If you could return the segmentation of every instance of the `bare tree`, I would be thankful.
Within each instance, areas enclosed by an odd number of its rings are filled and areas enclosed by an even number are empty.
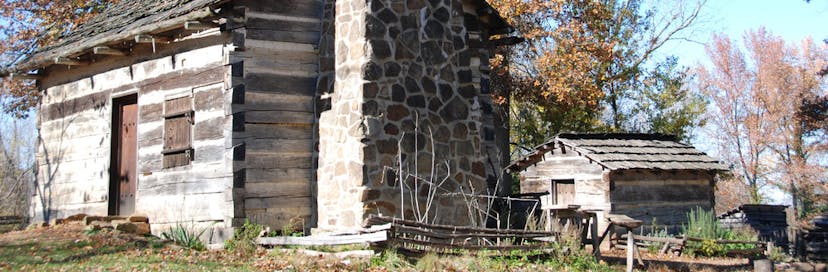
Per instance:
[[[699,86],[712,100],[710,122],[715,126],[712,135],[719,147],[722,159],[735,165],[737,174],[751,189],[751,202],[762,202],[761,189],[766,185],[774,185],[790,193],[794,206],[801,216],[813,209],[814,193],[824,186],[826,178],[825,145],[828,141],[823,128],[808,127],[808,114],[802,113],[804,106],[826,95],[826,78],[819,77],[818,73],[825,65],[828,55],[827,47],[806,39],[798,46],[793,45],[761,28],[744,34],[744,51],[734,44],[728,36],[716,35],[706,49],[713,66],[709,68],[703,67],[698,68]]]

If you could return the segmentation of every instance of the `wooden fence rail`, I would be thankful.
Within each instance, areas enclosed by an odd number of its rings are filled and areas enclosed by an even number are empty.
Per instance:
[[[24,222],[24,218],[20,216],[0,216],[0,225],[8,225],[21,224]]]
[[[500,252],[516,250],[528,251],[537,250],[544,252],[552,251],[550,241],[556,241],[559,235],[555,232],[481,228],[428,224],[419,222],[388,217],[381,217],[375,216],[366,220],[366,225],[391,224],[387,244],[409,251],[421,253],[430,252],[446,254],[477,253],[483,251]]]

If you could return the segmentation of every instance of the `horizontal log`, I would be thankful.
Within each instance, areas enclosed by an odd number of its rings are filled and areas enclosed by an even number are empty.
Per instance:
[[[245,209],[268,209],[280,207],[306,207],[310,208],[312,204],[312,201],[310,197],[269,197],[265,198],[245,198],[245,203],[244,205]]]
[[[299,169],[310,169],[312,162],[312,153],[301,154],[295,153],[284,153],[280,154],[276,153],[271,153],[269,154],[254,154],[246,155],[246,159],[244,168],[282,169],[288,169],[292,168]]]
[[[455,232],[447,233],[439,232],[429,228],[420,228],[394,224],[393,227],[398,234],[410,234],[429,238],[448,239],[482,238],[504,238],[506,235],[491,233]],[[554,237],[547,234],[513,234],[508,236],[508,238],[522,238],[526,239],[537,238],[545,238]]]
[[[279,25],[281,26],[273,26],[276,28],[260,29],[248,28],[247,33],[247,37],[253,39],[271,41],[276,41],[317,45],[321,36],[318,31],[306,31],[289,29],[293,27],[286,27]]]
[[[245,76],[245,81],[246,91],[278,93],[283,94],[295,95],[314,96],[316,89],[316,78],[293,76],[286,76],[273,74],[259,73],[247,73]]]
[[[323,246],[342,245],[353,244],[385,242],[388,238],[388,231],[380,231],[374,233],[338,236],[316,236],[294,237],[285,236],[281,237],[262,237],[256,239],[257,244],[264,246],[287,245],[312,246]]]
[[[249,111],[244,113],[244,119],[245,123],[260,124],[313,124],[315,117],[314,113],[306,112],[278,111]]]
[[[305,181],[284,181],[257,183],[245,183],[245,197],[249,198],[287,197],[291,198],[300,197],[310,197],[312,194],[310,179]],[[274,177],[274,179],[281,179],[281,177]]]
[[[314,178],[315,172],[307,167],[306,169],[245,169],[245,184],[258,183],[285,182],[295,183],[309,181]]]
[[[270,139],[245,139],[246,153],[248,155],[258,153],[306,153],[314,151],[314,140],[311,140],[309,136],[308,139],[300,140]]]
[[[397,244],[401,243],[406,244],[412,244],[426,247],[437,248],[452,251],[456,251],[457,249],[474,250],[489,250],[502,251],[525,250],[547,249],[552,246],[550,244],[542,243],[530,245],[478,245],[455,243],[428,241],[423,241],[415,239],[400,237],[394,237],[389,239],[389,242]],[[409,249],[404,246],[404,248]]]
[[[316,0],[307,0],[309,1],[297,0],[284,1],[278,0],[244,0],[238,5],[243,5],[248,7],[251,10],[268,13],[289,15],[294,16],[311,17],[320,18],[323,7],[322,1]]]
[[[501,234],[507,235],[512,234],[539,234],[549,236],[554,236],[558,234],[556,232],[538,231],[533,231],[510,229],[498,229],[482,228],[458,226],[442,225],[421,223],[414,221],[382,216],[372,216],[366,220],[365,225],[371,225],[391,223],[410,226],[427,228],[437,230],[460,231]]]
[[[240,140],[251,139],[270,139],[293,140],[297,140],[314,139],[314,134],[313,125],[301,125],[279,124],[245,124],[245,130],[240,132],[233,132],[233,137]]]

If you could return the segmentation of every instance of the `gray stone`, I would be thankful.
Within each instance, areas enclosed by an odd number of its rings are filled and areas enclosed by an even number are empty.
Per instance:
[[[439,86],[439,93],[440,97],[443,101],[447,101],[451,99],[452,98],[454,94],[454,90],[451,85],[442,83]]]
[[[372,0],[374,1],[370,1],[370,7],[372,12],[376,12],[384,8],[383,1],[377,0]]]
[[[431,7],[435,7],[439,6],[442,2],[442,0],[428,0],[429,3]]]
[[[401,127],[402,131],[410,132],[415,130],[416,126],[414,122],[410,119],[406,119],[401,123]]]
[[[399,75],[401,71],[401,67],[395,62],[388,62],[384,64],[385,72],[385,76],[388,77],[395,77]]]
[[[444,7],[441,7],[435,11],[434,12],[432,16],[436,19],[443,23],[447,23],[448,22],[450,18],[450,14],[448,10]]]
[[[407,2],[407,6],[409,10],[413,10],[420,9],[424,7],[425,7],[425,1],[421,0],[408,0]]]
[[[403,46],[404,46],[412,52],[417,52],[420,50],[420,46],[419,33],[415,30],[407,30],[402,33],[400,41],[401,41]]]
[[[457,72],[457,78],[460,84],[461,83],[471,83],[472,81],[472,74],[470,70],[462,70]]]
[[[377,16],[378,18],[387,24],[391,24],[396,22],[398,21],[398,17],[394,12],[389,9],[384,9],[378,13]]]
[[[384,130],[387,135],[398,135],[399,133],[399,129],[396,125],[392,124],[389,123],[384,126]]]
[[[419,63],[408,63],[406,66],[408,67],[408,71],[407,75],[413,78],[419,78],[422,76],[423,68]]]
[[[363,70],[364,72],[363,79],[367,80],[372,81],[380,79],[383,75],[383,68],[379,65],[373,62],[368,62],[365,66]]]
[[[443,104],[439,98],[435,97],[430,97],[428,103],[428,109],[431,111],[435,112],[439,111],[440,108],[442,108]]]
[[[405,82],[405,86],[407,93],[420,93],[421,89],[419,85],[416,80],[410,77],[406,77]]]
[[[384,38],[387,31],[385,23],[381,20],[372,16],[367,16],[366,21],[366,30],[365,34],[367,38],[374,39],[380,39]]]
[[[420,108],[424,108],[425,106],[425,100],[424,96],[420,95],[413,95],[415,96],[411,96],[406,100],[406,104],[411,107]]]
[[[399,105],[392,105],[387,107],[386,112],[389,120],[396,121],[398,121],[404,118],[409,116],[409,111],[405,106]]]
[[[427,37],[433,39],[441,39],[445,36],[445,32],[443,24],[436,20],[428,20],[425,26],[424,30]]]
[[[476,96],[477,95],[477,91],[475,87],[472,85],[466,85],[462,87],[461,87],[459,91],[460,95],[464,98],[470,99]]]
[[[455,78],[455,73],[451,66],[447,65],[448,66],[443,67],[440,72],[440,78],[442,81],[449,82],[453,82]]]
[[[379,114],[378,109],[378,104],[375,100],[370,100],[362,104],[362,110],[364,115],[371,116],[375,116]]]
[[[367,83],[363,85],[363,96],[366,98],[375,98],[379,91],[379,87],[378,84],[371,82],[373,83]]]
[[[450,131],[447,127],[443,126],[439,126],[434,133],[434,140],[438,142],[446,142],[450,139],[451,135]]]
[[[371,44],[373,55],[376,59],[384,59],[388,58],[392,56],[392,53],[390,45],[386,41],[382,40],[371,40]]]
[[[399,102],[401,102],[405,101],[406,96],[406,92],[404,87],[402,85],[398,84],[394,84],[391,89],[391,97],[392,101]]]
[[[457,139],[465,139],[468,135],[468,129],[465,124],[461,123],[456,123],[453,129],[453,137]]]
[[[447,59],[440,44],[434,41],[431,41],[423,43],[421,51],[421,55],[423,59],[427,65],[436,65],[444,63]]]
[[[468,107],[466,103],[460,99],[455,97],[455,98],[448,102],[444,107],[440,114],[448,121],[464,120],[468,117],[469,113]]]
[[[431,78],[427,77],[423,77],[421,81],[422,86],[424,91],[427,93],[432,94],[436,93],[436,85],[434,81]]]
[[[377,151],[381,154],[392,154],[392,155],[397,153],[397,143],[394,139],[391,139],[387,140],[382,140],[376,141]]]

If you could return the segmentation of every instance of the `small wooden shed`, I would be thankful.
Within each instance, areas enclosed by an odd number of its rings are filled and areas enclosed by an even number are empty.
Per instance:
[[[507,168],[508,172],[519,173],[521,193],[540,193],[549,192],[555,204],[578,205],[583,209],[596,211],[600,230],[606,229],[606,214],[621,214],[644,221],[646,229],[666,230],[674,234],[686,220],[686,213],[696,207],[711,210],[714,206],[714,190],[716,173],[729,170],[726,166],[690,145],[679,143],[674,136],[655,134],[562,134],[539,146],[532,152],[510,164]]]
[[[717,218],[720,224],[727,228],[736,229],[748,229],[756,231],[760,240],[774,242],[775,245],[784,248],[788,248],[787,219],[787,215],[785,210],[787,206],[781,205],[749,204],[745,204],[721,214]]]

